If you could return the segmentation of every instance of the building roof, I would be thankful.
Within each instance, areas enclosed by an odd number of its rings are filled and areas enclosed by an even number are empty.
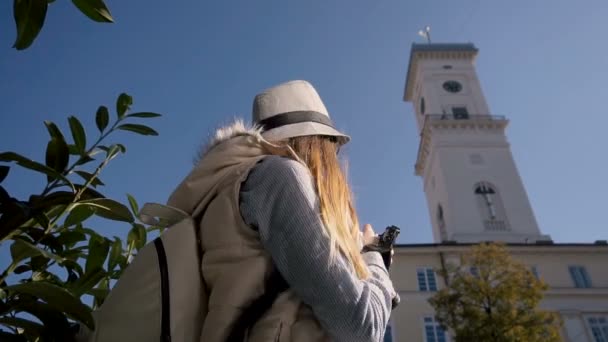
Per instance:
[[[412,91],[411,87],[415,83],[413,79],[412,69],[417,60],[417,55],[426,54],[430,57],[448,58],[450,55],[465,56],[473,58],[477,55],[478,50],[473,43],[441,43],[423,44],[413,43],[410,51],[410,55],[406,77],[406,80],[403,100],[407,101],[411,100]]]
[[[593,243],[556,243],[548,241],[544,241],[535,243],[504,243],[504,245],[509,246],[553,246],[557,247],[564,246],[573,246],[577,247],[582,246],[608,246],[607,240],[599,240]],[[399,248],[401,247],[405,248],[428,247],[453,246],[471,246],[480,244],[478,243],[468,243],[446,242],[441,243],[426,243],[404,244],[395,244],[395,248]]]
[[[599,240],[592,243],[557,243],[550,241],[540,241],[528,243],[505,243],[505,247],[526,250],[537,249],[566,250],[576,250],[583,251],[587,250],[592,251],[604,251],[608,252],[608,242],[605,240]],[[395,244],[395,250],[404,252],[407,251],[424,251],[428,252],[432,250],[437,250],[441,251],[452,250],[452,251],[466,249],[480,243],[460,243],[449,241],[450,242],[436,243],[401,244]]]

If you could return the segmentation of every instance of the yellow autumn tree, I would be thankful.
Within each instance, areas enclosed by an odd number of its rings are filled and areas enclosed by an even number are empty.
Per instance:
[[[561,341],[559,333],[561,321],[556,313],[539,310],[538,305],[548,287],[542,280],[537,279],[524,264],[513,259],[502,244],[481,244],[473,247],[471,251],[462,256],[460,265],[449,265],[438,273],[448,281],[446,287],[437,292],[429,301],[436,313],[436,318],[441,325],[452,332],[455,342],[483,342],[487,341],[498,342],[546,342]]]

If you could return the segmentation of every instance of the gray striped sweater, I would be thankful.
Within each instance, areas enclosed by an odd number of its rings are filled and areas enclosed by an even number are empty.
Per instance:
[[[367,252],[363,256],[373,276],[365,280],[358,279],[342,254],[331,264],[329,257],[329,240],[323,232],[323,223],[320,217],[318,200],[310,172],[305,166],[293,160],[276,156],[269,156],[254,168],[240,189],[240,211],[246,223],[259,229],[262,244],[269,252],[276,266],[289,285],[305,304],[309,305],[322,326],[335,341],[364,342],[381,341],[391,313],[391,299],[396,295],[390,279],[379,252]]]

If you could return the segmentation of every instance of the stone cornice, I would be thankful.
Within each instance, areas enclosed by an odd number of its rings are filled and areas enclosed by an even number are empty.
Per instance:
[[[587,253],[595,255],[602,254],[608,254],[608,245],[590,243],[586,244],[582,243],[564,243],[542,244],[506,244],[507,248],[511,253],[516,254],[520,253],[524,254],[533,253],[547,253],[551,252],[556,253]],[[474,244],[440,244],[430,243],[428,244],[399,244],[395,246],[395,255],[407,255],[436,254],[440,252],[445,253],[453,253],[457,254],[467,252]]]
[[[550,287],[545,294],[547,296],[592,296],[596,297],[596,296],[600,295],[608,297],[608,287],[595,287],[587,288],[565,287]]]

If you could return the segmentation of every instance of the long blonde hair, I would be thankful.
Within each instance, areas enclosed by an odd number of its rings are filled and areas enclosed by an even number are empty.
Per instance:
[[[359,223],[354,205],[351,191],[344,171],[337,156],[339,146],[333,138],[322,136],[305,136],[288,139],[288,144],[308,167],[313,175],[319,200],[321,216],[324,223],[325,232],[331,241],[330,254],[330,260],[335,260],[336,252],[341,252],[352,265],[357,276],[361,279],[369,278],[370,273],[361,255],[359,242],[360,236]]]

